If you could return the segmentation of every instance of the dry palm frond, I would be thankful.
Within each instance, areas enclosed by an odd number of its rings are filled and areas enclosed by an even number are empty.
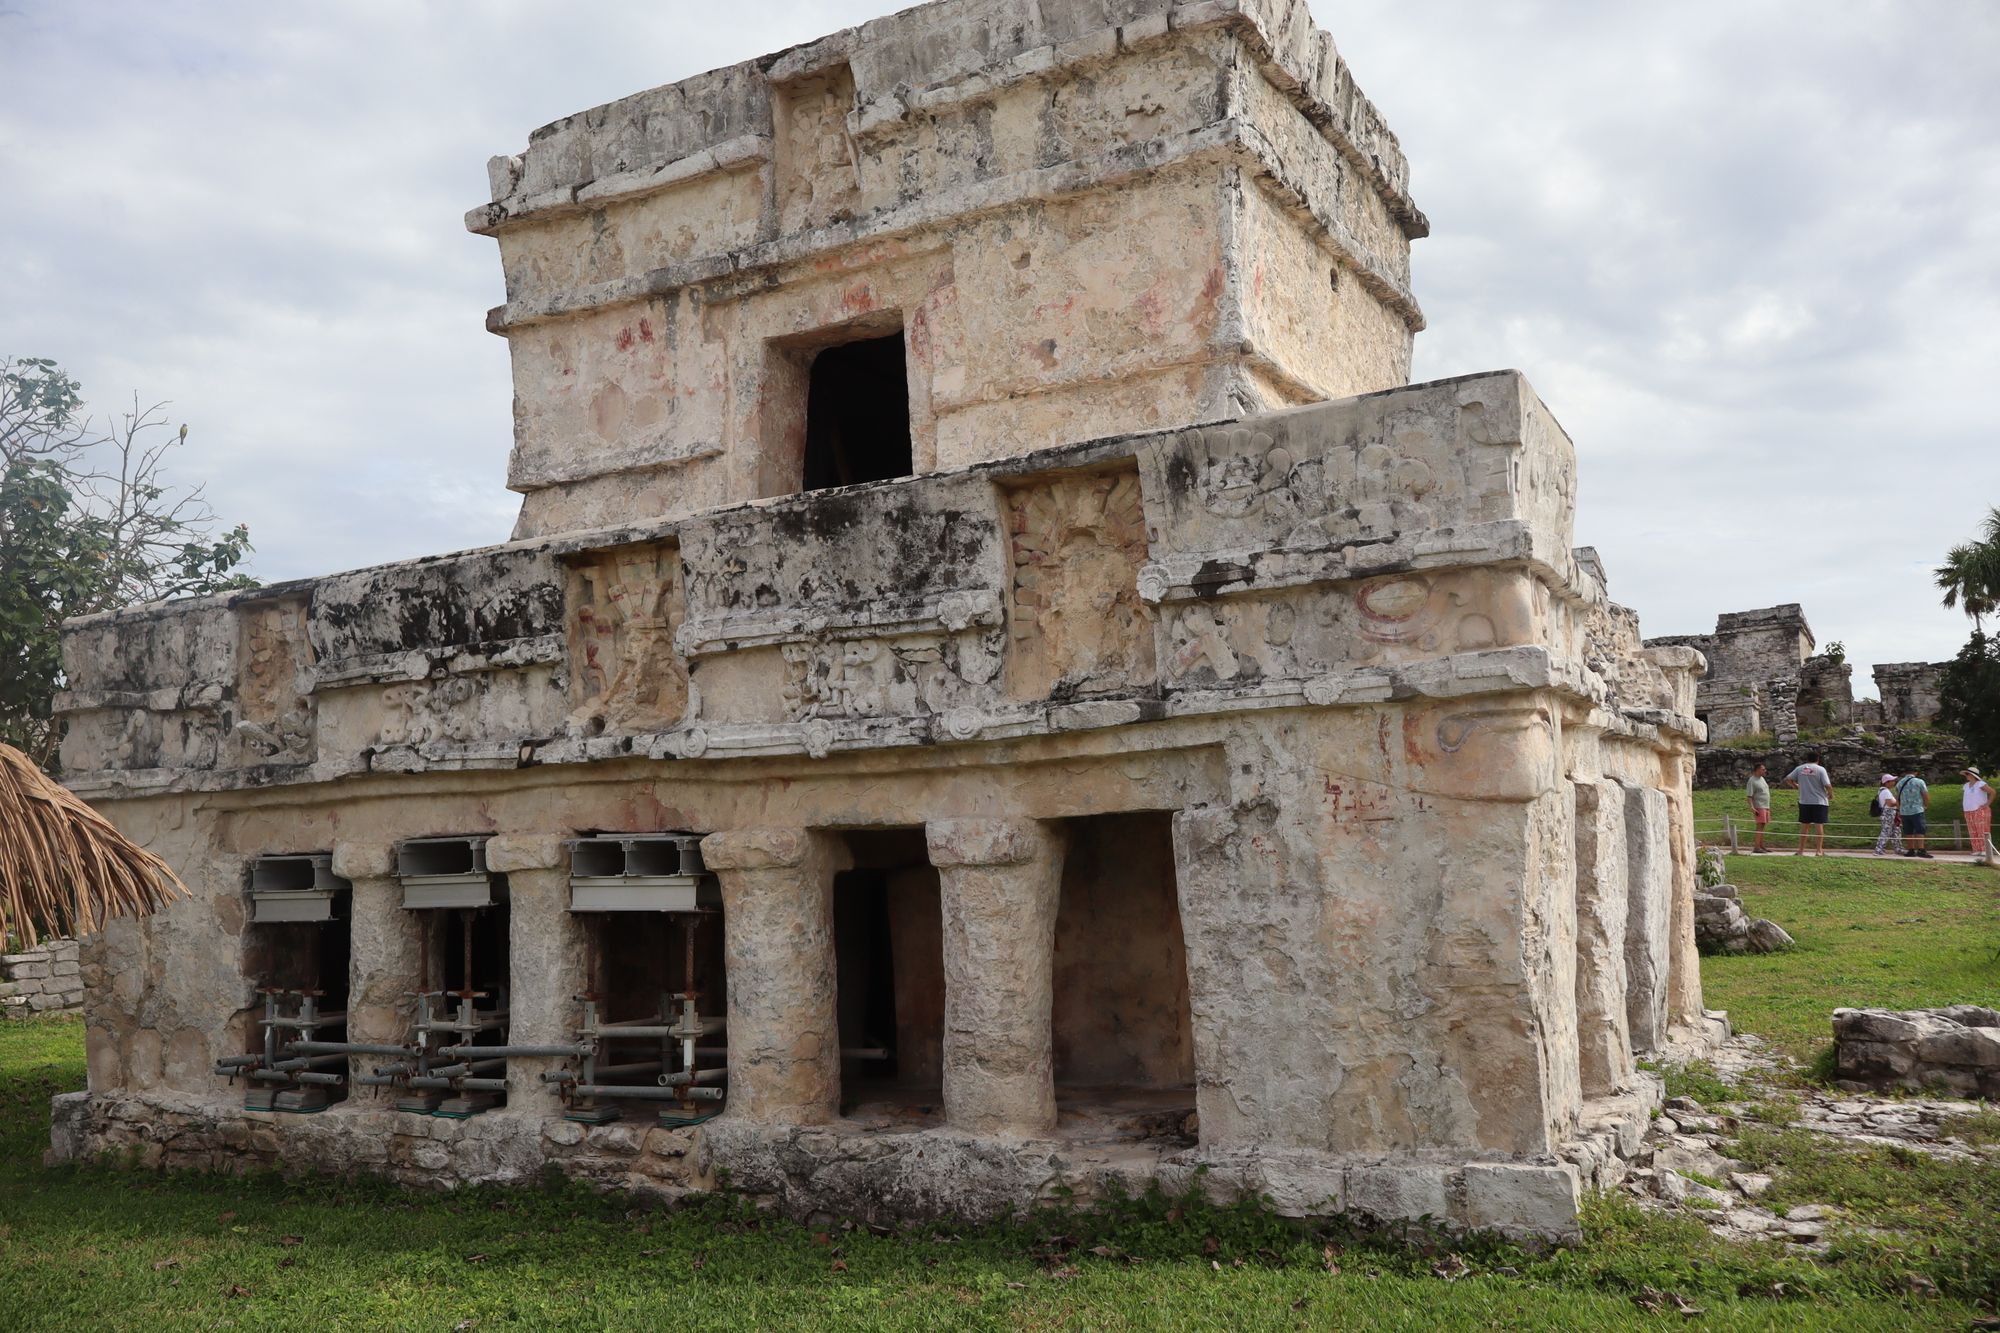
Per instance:
[[[86,803],[44,775],[23,753],[0,743],[0,932],[14,932],[29,946],[43,934],[83,935],[98,929],[112,916],[148,914],[189,891],[163,860],[132,843]]]

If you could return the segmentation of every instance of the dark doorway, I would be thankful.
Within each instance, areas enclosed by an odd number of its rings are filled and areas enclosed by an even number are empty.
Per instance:
[[[810,491],[908,476],[914,473],[905,347],[901,330],[893,334],[824,348],[812,359],[809,375],[803,490]]]
[[[902,1116],[934,1114],[940,1097],[943,1019],[942,927],[937,874],[928,864],[922,829],[854,830],[846,834],[854,867],[835,876],[834,911],[838,1017],[842,1055],[842,1107],[849,1115],[864,1104]]]
[[[1086,1118],[1111,1137],[1192,1144],[1195,1073],[1187,958],[1180,917],[1170,815],[1164,812],[1141,812],[1071,819],[1055,935],[1052,1029],[1054,1080],[1059,1106],[1079,1133]]]

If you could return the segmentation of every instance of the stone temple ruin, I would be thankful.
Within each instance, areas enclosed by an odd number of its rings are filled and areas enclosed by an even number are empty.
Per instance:
[[[55,1157],[133,1151],[144,1165],[368,1170],[415,1183],[534,1179],[548,1166],[601,1183],[666,1193],[724,1185],[794,1212],[988,1216],[1009,1205],[1150,1182],[1261,1192],[1290,1212],[1356,1211],[1555,1237],[1574,1233],[1579,1188],[1616,1176],[1659,1093],[1634,1056],[1716,1036],[1698,989],[1689,795],[1698,652],[1650,647],[1571,544],[1577,458],[1551,413],[1513,371],[1410,386],[1409,242],[1426,233],[1395,141],[1326,36],[1292,0],[941,0],[804,46],[630,97],[547,126],[491,167],[493,198],[468,223],[499,242],[508,301],[488,316],[514,361],[518,527],[509,544],[74,622],[66,632],[65,761],[75,788],[178,868],[197,896],[144,923],[116,922],[87,946],[89,1091],[57,1099]]]
[[[1702,652],[1708,667],[1696,686],[1696,714],[1706,724],[1710,742],[1723,742],[1768,732],[1782,745],[1797,741],[1800,729],[1861,724],[1894,727],[1922,727],[1935,721],[1946,663],[1884,663],[1872,668],[1879,700],[1854,698],[1851,666],[1840,655],[1815,653],[1816,641],[1800,604],[1785,604],[1755,610],[1720,614],[1712,634],[1656,637],[1644,641],[1651,647],[1686,646]]]

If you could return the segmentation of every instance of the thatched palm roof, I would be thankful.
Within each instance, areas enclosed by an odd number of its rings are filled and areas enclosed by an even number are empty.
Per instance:
[[[189,891],[164,861],[131,842],[80,799],[47,777],[20,751],[0,743],[0,936],[12,931],[30,946],[43,934],[86,935],[114,916],[148,914]]]

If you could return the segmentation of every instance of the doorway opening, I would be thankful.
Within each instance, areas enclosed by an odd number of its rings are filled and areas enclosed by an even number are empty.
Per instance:
[[[940,1123],[944,994],[941,905],[937,872],[929,864],[923,829],[853,830],[845,835],[854,867],[835,875],[833,897],[842,1114],[915,1127]]]
[[[1065,1127],[1080,1135],[1192,1145],[1196,1137],[1193,1039],[1186,953],[1179,910],[1170,813],[1140,812],[1071,819],[1055,933],[1052,1035],[1055,1092]]]
[[[902,329],[888,334],[823,348],[813,356],[808,374],[805,451],[802,490],[812,491],[908,476],[914,474],[906,352]]]

